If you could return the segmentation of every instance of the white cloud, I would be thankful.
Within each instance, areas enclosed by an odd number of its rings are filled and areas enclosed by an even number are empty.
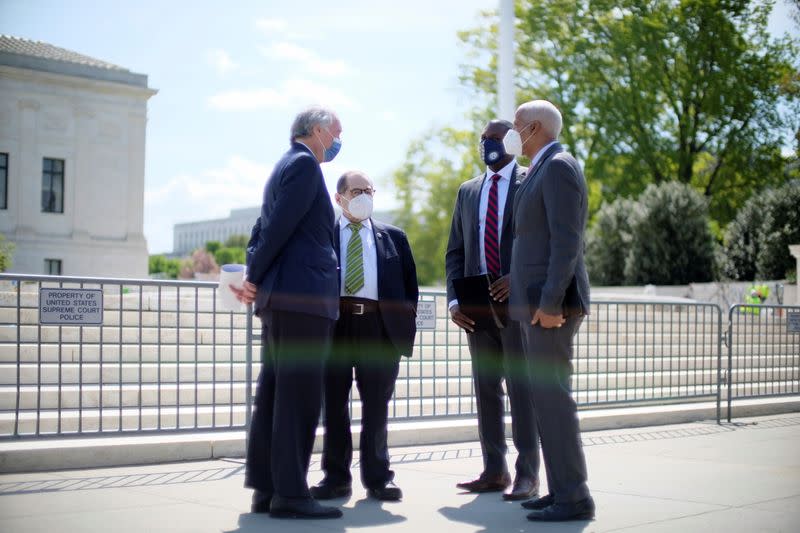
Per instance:
[[[378,118],[388,122],[389,121],[393,121],[397,118],[397,114],[393,111],[386,110],[379,113],[378,114]]]
[[[208,52],[207,58],[210,64],[214,67],[218,74],[223,75],[238,68],[238,64],[235,63],[227,52],[221,49],[213,49]]]
[[[297,63],[309,73],[325,76],[340,76],[353,71],[344,60],[338,59],[331,60],[322,58],[314,51],[289,42],[279,42],[273,44],[268,47],[261,47],[260,51],[266,58],[293,62]]]
[[[209,104],[212,108],[224,111],[250,111],[264,109],[281,109],[291,106],[304,106],[312,104],[326,105],[336,109],[347,108],[351,109],[355,107],[351,99],[338,89],[306,80],[298,79],[291,79],[283,82],[279,88],[263,88],[244,90],[232,90],[219,93],[209,97]]]

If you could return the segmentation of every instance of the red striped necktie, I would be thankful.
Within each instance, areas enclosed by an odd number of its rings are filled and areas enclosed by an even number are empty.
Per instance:
[[[484,250],[486,265],[488,273],[499,276],[500,272],[499,242],[498,235],[498,182],[501,177],[498,173],[491,176],[492,182],[489,192],[487,209],[485,220],[484,243]]]

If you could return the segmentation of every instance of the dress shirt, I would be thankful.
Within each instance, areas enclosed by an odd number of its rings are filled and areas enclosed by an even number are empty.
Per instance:
[[[364,285],[357,293],[349,295],[345,293],[345,285],[347,258],[347,248],[353,231],[349,227],[350,221],[343,215],[339,220],[340,242],[340,281],[340,295],[344,297],[356,297],[374,300],[378,301],[377,256],[376,244],[370,219],[361,220],[362,227],[359,232],[362,242],[362,255],[364,275]]]
[[[532,175],[532,171],[536,166],[549,148],[559,141],[555,140],[549,143],[543,147],[537,152],[532,161],[527,173],[528,176]]]
[[[484,241],[485,233],[485,224],[489,193],[492,183],[491,175],[498,174],[502,177],[498,180],[498,229],[498,245],[501,241],[504,211],[508,194],[511,178],[516,179],[516,176],[512,176],[516,162],[517,161],[513,160],[497,172],[492,171],[491,168],[487,168],[483,181],[480,195],[478,224],[479,228],[479,244],[480,270],[482,274],[486,274],[488,270],[486,266]],[[453,299],[447,304],[449,309],[458,304],[458,299]]]

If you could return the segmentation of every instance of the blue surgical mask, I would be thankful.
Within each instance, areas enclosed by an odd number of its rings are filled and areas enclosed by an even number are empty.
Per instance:
[[[333,142],[331,146],[325,150],[324,155],[324,162],[328,162],[333,160],[339,152],[341,148],[342,143],[339,138],[333,138]]]
[[[502,141],[487,138],[482,140],[480,144],[480,150],[483,161],[488,165],[493,165],[502,160],[507,155]]]

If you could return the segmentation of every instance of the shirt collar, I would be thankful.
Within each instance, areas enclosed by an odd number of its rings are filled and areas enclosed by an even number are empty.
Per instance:
[[[490,178],[493,174],[498,174],[501,176],[501,180],[509,181],[511,177],[516,161],[514,158],[508,164],[495,173],[491,168],[487,167],[486,172],[486,179]]]
[[[534,157],[531,163],[530,169],[535,168],[538,163],[547,151],[547,150],[559,141],[555,140],[549,143],[540,149]]]
[[[345,230],[351,222],[347,218],[342,215],[339,220],[340,230]],[[361,223],[363,227],[369,229],[367,230],[372,230],[371,220],[369,219],[362,220]]]

